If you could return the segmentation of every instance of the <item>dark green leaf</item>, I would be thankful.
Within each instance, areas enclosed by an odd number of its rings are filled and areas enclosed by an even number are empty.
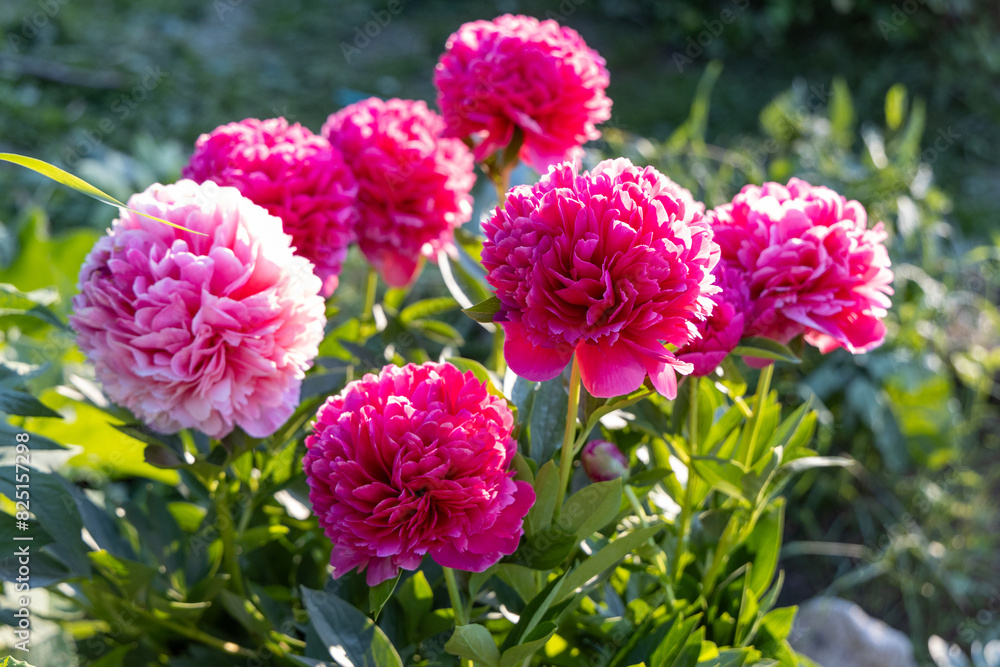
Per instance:
[[[391,597],[400,579],[402,572],[394,578],[385,581],[369,589],[369,609],[371,614],[377,619],[382,609]]]
[[[43,404],[37,399],[29,394],[0,385],[0,411],[13,415],[20,416],[51,417],[62,419],[61,415]]]
[[[493,296],[470,307],[463,309],[464,313],[474,320],[481,323],[492,323],[494,316],[500,309],[502,304],[496,296]]]
[[[303,588],[301,589],[303,602],[309,614],[311,624],[324,646],[324,652],[335,664],[345,667],[364,665],[375,665],[389,667],[402,667],[402,660],[382,630],[360,611],[331,593]]]
[[[499,667],[500,652],[490,632],[485,626],[475,624],[457,626],[454,633],[444,647],[447,652],[460,657],[472,660],[488,667]]]
[[[504,651],[500,659],[500,667],[520,667],[525,659],[529,658],[549,640],[558,627],[550,621],[544,621],[537,626],[523,639],[521,643]]]
[[[400,312],[399,319],[404,325],[412,322],[421,319],[456,308],[459,304],[456,300],[450,297],[438,297],[419,301],[406,307]]]
[[[557,526],[568,533],[576,536],[577,540],[585,539],[614,519],[621,505],[623,481],[618,478],[613,480],[589,484],[569,498],[560,511]]]

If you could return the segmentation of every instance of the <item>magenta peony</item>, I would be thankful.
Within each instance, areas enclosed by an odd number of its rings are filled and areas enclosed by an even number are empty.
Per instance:
[[[868,230],[866,210],[856,201],[849,201],[826,187],[816,187],[793,177],[787,187],[776,183],[745,186],[733,201],[708,213],[725,260],[745,273],[749,289],[751,305],[746,334],[771,338],[786,343],[803,332],[805,340],[825,353],[840,346],[859,354],[882,344],[887,330],[882,320],[890,303],[893,276],[884,242],[887,236],[880,222]]]
[[[210,180],[222,185],[235,187],[248,198],[282,220],[284,231],[292,236],[296,252],[310,260],[323,283],[322,295],[329,296],[336,288],[341,267],[354,236],[358,214],[356,206],[357,182],[338,152],[331,149],[329,142],[298,124],[289,125],[283,117],[266,120],[248,119],[222,126],[198,138],[194,152],[182,176],[201,182]]]
[[[530,483],[512,480],[511,464],[517,448],[511,436],[514,417],[504,401],[488,392],[484,383],[448,364],[430,363],[402,367],[386,366],[378,376],[371,374],[350,384],[319,409],[303,463],[310,487],[310,499],[321,526],[334,545],[331,561],[335,578],[354,568],[367,569],[367,583],[372,586],[398,575],[399,569],[415,570],[426,553],[442,566],[480,572],[515,550],[522,534],[522,521],[535,499]]]
[[[552,168],[536,185],[514,187],[505,203],[483,227],[487,237],[481,257],[502,307],[495,317],[506,332],[505,355],[509,368],[526,379],[538,381],[556,378],[576,353],[584,386],[593,396],[610,397],[628,393],[640,387],[648,373],[654,387],[668,398],[676,397],[676,372],[689,373],[692,365],[679,361],[665,344],[681,347],[695,335],[695,322],[709,315],[714,291],[712,271],[720,256],[709,225],[681,188],[651,167],[637,168],[625,158],[601,162],[592,172],[579,175],[569,163]]]
[[[586,45],[578,33],[551,20],[542,21],[528,16],[503,15],[491,21],[477,21],[465,24],[447,40],[446,49],[435,70],[434,81],[438,91],[438,102],[448,126],[446,136],[466,138],[471,135],[480,135],[481,139],[474,152],[479,161],[511,143],[516,127],[522,134],[521,158],[541,171],[555,163],[576,158],[581,153],[580,144],[601,137],[595,125],[610,119],[612,102],[604,93],[610,82],[604,59]]]
[[[594,482],[609,481],[629,474],[629,461],[613,442],[602,440],[592,440],[585,445],[581,454],[581,462],[585,473]]]
[[[678,350],[676,356],[681,360],[692,364],[694,376],[705,376],[713,372],[727,355],[738,345],[744,333],[746,313],[749,308],[749,294],[742,270],[730,266],[724,261],[720,261],[715,270],[716,284],[722,290],[713,296],[715,305],[711,315],[705,320],[697,324],[699,336]]]
[[[320,282],[308,261],[293,254],[290,237],[282,232],[281,221],[230,187],[184,180],[172,185],[155,185],[129,199],[128,206],[205,234],[193,234],[123,209],[107,235],[97,242],[82,266],[70,321],[78,334],[78,344],[95,366],[96,375],[113,401],[126,407],[156,431],[171,433],[190,426],[219,439],[238,426],[253,437],[267,437],[290,417],[298,403],[301,379],[318,351],[325,323],[323,299],[319,295]]]
[[[475,181],[473,156],[460,140],[439,138],[445,124],[440,116],[429,110],[424,102],[394,99],[386,101],[371,98],[347,107],[329,117],[321,130],[333,146],[341,151],[358,180],[360,217],[357,232],[360,247],[371,264],[380,271],[390,286],[401,287],[411,282],[419,273],[421,257],[435,258],[440,249],[452,247],[453,230],[470,219],[472,210],[470,193]]]

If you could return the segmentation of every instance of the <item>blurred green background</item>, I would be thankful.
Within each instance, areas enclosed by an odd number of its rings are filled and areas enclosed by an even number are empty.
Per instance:
[[[464,22],[512,12],[556,19],[578,30],[608,61],[614,115],[587,159],[619,154],[657,165],[712,206],[725,202],[745,183],[798,175],[860,200],[890,230],[897,291],[887,345],[866,357],[808,354],[801,368],[781,368],[779,388],[789,401],[818,398],[824,420],[819,446],[826,453],[848,453],[864,465],[851,471],[810,473],[792,490],[783,563],[788,581],[782,602],[792,604],[823,591],[858,600],[867,611],[910,634],[924,660],[927,638],[934,633],[963,645],[1000,636],[1000,420],[995,379],[1000,360],[996,305],[1000,291],[1000,4],[992,0],[723,0],[718,2],[631,0],[324,2],[317,0],[4,0],[0,8],[0,148],[56,162],[121,199],[155,181],[175,180],[198,134],[235,119],[282,115],[318,131],[327,114],[369,94],[434,100],[431,71],[448,35]],[[110,209],[13,167],[2,166],[0,178],[0,280],[26,291],[49,287],[54,309],[66,315],[81,258],[114,215]],[[62,360],[32,382],[36,391],[57,384],[81,361],[66,338],[40,341],[7,328],[3,347],[6,358],[34,363]],[[364,269],[354,260],[346,269],[339,297],[349,312]],[[431,269],[419,287],[431,293],[442,288]],[[471,322],[462,331],[476,345]]]

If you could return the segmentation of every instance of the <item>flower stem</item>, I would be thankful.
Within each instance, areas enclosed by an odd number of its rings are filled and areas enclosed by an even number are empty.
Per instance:
[[[453,568],[443,567],[443,571],[449,596],[455,615],[456,625],[466,625],[468,621],[458,588],[457,580]]]
[[[378,280],[378,274],[374,267],[369,266],[366,285],[365,300],[360,319],[364,322],[374,320],[373,311],[377,292]]]
[[[674,578],[675,582],[679,580],[683,573],[683,556],[690,528],[693,498],[692,488],[695,472],[690,457],[698,455],[699,450],[698,435],[698,388],[699,378],[693,377],[688,380],[690,384],[688,445],[689,453],[687,464],[687,476],[684,495],[681,505],[681,513],[679,519],[677,541],[674,560]]]
[[[774,365],[773,362],[761,370],[760,376],[753,409],[753,422],[749,444],[745,454],[747,459],[743,462],[748,468],[753,461],[754,452],[761,422],[761,412],[768,395],[773,375]]]
[[[241,597],[246,598],[246,593],[241,569],[236,551],[234,523],[234,518],[228,508],[228,480],[224,473],[217,485],[215,498],[216,506],[216,517],[223,545],[223,555],[226,569],[229,574],[236,593]]]
[[[561,510],[572,472],[572,465],[575,455],[574,438],[581,391],[581,379],[579,365],[574,353],[572,364],[566,422],[563,442],[560,454],[560,470],[559,485],[554,509],[557,513]]]

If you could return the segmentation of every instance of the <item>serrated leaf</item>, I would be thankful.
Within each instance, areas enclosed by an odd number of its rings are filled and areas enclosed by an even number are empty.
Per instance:
[[[500,652],[490,632],[486,627],[476,624],[458,625],[453,634],[444,647],[447,652],[457,656],[477,662],[488,667],[500,667]]]

